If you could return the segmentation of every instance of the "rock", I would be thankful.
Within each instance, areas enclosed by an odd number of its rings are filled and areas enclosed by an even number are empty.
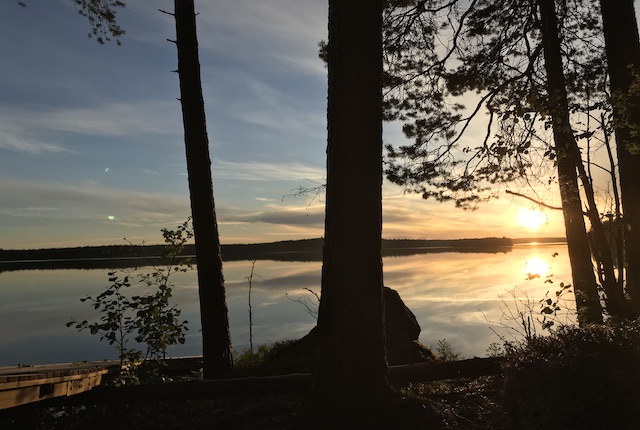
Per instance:
[[[419,363],[432,360],[435,358],[432,352],[418,341],[421,330],[421,328],[415,316],[409,308],[404,304],[397,291],[387,287],[384,288],[385,311],[386,345],[388,364],[393,365]]]
[[[418,341],[421,328],[415,316],[402,300],[396,290],[384,286],[386,340],[387,358],[389,365],[395,365],[419,363],[430,361],[435,358],[432,352]],[[315,326],[309,333],[299,340],[289,342],[281,347],[266,359],[260,369],[261,374],[275,374],[306,373],[311,371],[314,363],[318,342],[318,330]]]

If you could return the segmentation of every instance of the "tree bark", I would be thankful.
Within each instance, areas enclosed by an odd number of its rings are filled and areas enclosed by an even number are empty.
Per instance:
[[[547,79],[547,88],[552,119],[552,128],[555,145],[559,185],[571,268],[578,315],[579,325],[602,322],[602,315],[586,229],[582,209],[576,169],[576,152],[577,146],[570,125],[565,79],[563,70],[554,0],[538,0],[542,24],[543,46]]]
[[[175,0],[175,13],[177,37],[178,67],[185,139],[187,165],[195,243],[202,329],[203,349],[203,371],[205,379],[218,378],[228,375],[232,369],[231,345],[218,230],[214,202],[208,139],[201,83],[194,5],[194,0]]]
[[[600,0],[607,59],[613,99],[614,127],[616,142],[623,213],[625,256],[627,279],[627,288],[636,314],[640,313],[640,156],[637,152],[640,148],[640,95],[636,90],[634,94],[629,91],[634,83],[634,75],[640,71],[640,42],[633,0]]]
[[[323,253],[322,290],[318,321],[320,341],[311,390],[300,413],[299,428],[363,428],[365,422],[378,422],[381,413],[391,396],[384,342],[382,262],[381,255],[382,208],[381,192],[382,180],[382,2],[378,0],[329,0],[328,85],[328,132],[325,236]]]

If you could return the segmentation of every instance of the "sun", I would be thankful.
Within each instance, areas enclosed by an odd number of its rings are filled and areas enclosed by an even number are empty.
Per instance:
[[[538,229],[547,223],[547,217],[545,213],[537,209],[519,208],[518,219],[519,224],[530,230],[534,230]]]

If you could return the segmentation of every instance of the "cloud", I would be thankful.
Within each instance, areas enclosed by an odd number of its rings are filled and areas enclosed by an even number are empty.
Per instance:
[[[294,207],[278,207],[270,204],[265,210],[243,214],[231,215],[224,215],[224,222],[259,223],[292,226],[322,226],[324,223],[324,207],[319,205],[313,206],[308,208]]]
[[[182,134],[182,124],[179,118],[179,107],[175,103],[151,101],[134,103],[120,103],[98,104],[86,107],[57,107],[41,105],[24,108],[16,108],[8,106],[0,106],[0,148],[36,155],[51,153],[78,153],[56,142],[60,137],[52,137],[53,142],[46,142],[46,136],[51,136],[61,132],[70,135],[129,138],[144,136],[144,140],[151,136],[174,136],[179,139]]]
[[[213,102],[207,107],[213,111],[215,116],[210,116],[209,121],[214,123],[219,118],[226,118],[240,122],[241,127],[248,125],[273,132],[278,132],[281,140],[282,131],[306,142],[318,140],[324,144],[326,137],[326,99],[324,80],[319,80],[310,89],[308,82],[299,77],[293,77],[284,85],[281,78],[262,74],[258,71],[251,71],[237,67],[225,67],[219,64],[203,65],[203,87],[206,99]],[[227,129],[231,125],[224,123]],[[222,99],[225,104],[218,104]]]
[[[73,151],[55,144],[41,141],[37,138],[28,137],[23,131],[12,131],[5,129],[0,134],[0,149],[26,153],[33,155],[38,155],[52,153],[75,153]]]
[[[31,115],[38,116],[39,129],[100,136],[132,136],[148,134],[159,135],[182,135],[182,125],[179,105],[173,102],[148,100],[148,101],[97,104],[85,107],[58,107],[54,108],[44,107],[35,112],[31,111]],[[21,117],[27,112],[16,112],[12,118]],[[30,121],[25,123],[31,126],[34,124]]]
[[[236,162],[225,160],[220,160],[214,159],[212,169],[213,174],[216,179],[241,180],[252,181],[263,181],[267,180],[282,181],[292,180],[297,181],[307,179],[313,181],[323,182],[322,178],[325,176],[325,169],[308,166],[301,163],[284,163],[280,164],[260,162]]]
[[[114,222],[124,225],[149,225],[154,224],[165,226],[167,222],[183,218],[188,212],[188,196],[178,195],[169,195],[165,193],[153,193],[106,187],[90,181],[80,184],[72,184],[49,182],[37,182],[5,179],[0,190],[0,215],[14,217],[54,220],[76,220],[107,221],[109,216],[114,216]],[[39,202],[39,206],[34,206],[32,202]]]
[[[265,67],[265,59],[277,59],[271,62],[271,67],[278,67],[280,73],[310,73],[324,76],[325,72],[322,62],[317,57],[317,43],[326,36],[327,9],[325,4],[312,0],[269,0],[258,2],[247,0],[236,0],[232,2],[204,2],[199,5],[199,38],[201,49],[216,52],[224,52],[227,56],[242,55],[244,60]],[[282,57],[289,58],[290,68],[282,68]],[[307,61],[314,58],[316,63]]]
[[[89,107],[58,109],[44,112],[40,120],[41,127],[52,130],[91,135],[108,136],[131,136],[151,134],[156,135],[182,135],[182,126],[179,105],[173,102],[148,100],[143,102],[133,103],[129,102],[101,104]]]

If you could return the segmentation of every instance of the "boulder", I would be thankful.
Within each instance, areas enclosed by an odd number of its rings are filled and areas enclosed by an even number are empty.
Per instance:
[[[430,361],[434,359],[434,354],[425,346],[418,341],[421,328],[415,316],[402,300],[396,290],[384,286],[386,343],[388,365],[397,365],[419,363]],[[279,347],[269,356],[265,360],[260,370],[261,374],[275,374],[306,373],[312,370],[320,336],[316,326],[309,333],[299,340],[287,342]]]
[[[435,358],[432,352],[418,341],[421,330],[421,328],[414,314],[405,304],[400,297],[397,291],[384,286],[385,314],[386,344],[387,358],[389,365],[395,365],[419,363],[432,360]]]

